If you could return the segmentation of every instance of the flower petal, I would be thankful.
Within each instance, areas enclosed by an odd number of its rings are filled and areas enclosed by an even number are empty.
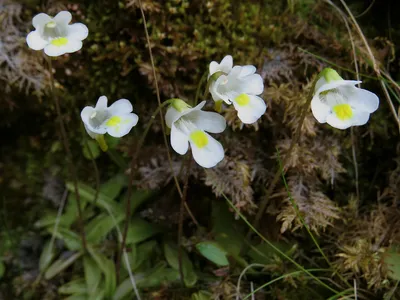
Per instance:
[[[254,95],[251,95],[241,94],[248,99],[248,103],[244,104],[239,104],[235,99],[233,102],[235,109],[237,110],[239,119],[245,124],[250,124],[254,123],[265,113],[267,105],[266,104],[263,99],[259,97]]]
[[[220,92],[219,90],[221,86],[224,86],[228,81],[228,77],[224,75],[221,75],[216,81],[211,83],[210,88],[210,92],[214,101],[222,100],[226,102],[227,104],[231,104],[231,102],[228,95]]]
[[[351,90],[351,97],[347,98],[349,99],[349,103],[350,105],[358,110],[366,112],[371,113],[375,112],[378,109],[379,105],[379,99],[376,94],[373,93],[367,90],[354,87],[347,87],[347,89],[342,89],[345,90]]]
[[[82,48],[83,44],[82,41],[75,39],[68,39],[68,42],[66,46],[65,45],[66,51],[66,53],[73,53],[78,51]]]
[[[322,84],[318,89],[315,89],[315,91],[314,95],[317,95],[325,91],[338,88],[339,87],[349,85],[349,86],[353,86],[359,83],[361,83],[361,81],[343,80],[339,80],[337,81],[333,81],[329,83]]]
[[[233,59],[231,55],[226,55],[222,60],[219,66],[220,70],[221,71],[225,73],[229,73],[231,70],[233,66]]]
[[[352,125],[355,126],[360,126],[365,125],[368,121],[370,117],[370,113],[369,112],[354,110],[353,113],[354,114],[352,120]]]
[[[242,66],[239,76],[239,77],[243,77],[254,74],[256,71],[256,67],[252,65],[244,65],[246,66]]]
[[[113,103],[109,108],[110,113],[113,115],[125,114],[130,113],[134,110],[130,101],[126,99],[120,99]]]
[[[177,110],[171,105],[170,105],[167,110],[165,117],[165,121],[167,126],[170,128],[171,128],[173,123],[180,118],[180,117],[182,113]]]
[[[129,114],[113,115],[112,117],[105,121],[103,125],[107,126],[107,133],[112,136],[118,138],[123,136],[129,133],[132,128],[133,127],[138,123],[138,119],[139,119],[137,115],[133,113],[127,113]]]
[[[48,44],[48,41],[47,41],[43,39],[42,38],[37,30],[34,31],[30,32],[27,37],[26,40],[29,47],[34,50],[41,50],[45,48]]]
[[[311,103],[311,109],[314,116],[320,124],[321,123],[325,123],[328,116],[332,112],[330,106],[326,105],[328,104],[323,103],[318,95],[315,95],[312,100]]]
[[[72,39],[81,41],[88,37],[88,31],[89,33],[87,26],[81,23],[74,23],[76,24],[68,25],[67,30],[68,28],[68,33],[67,35],[69,39]]]
[[[98,134],[94,132],[84,123],[84,126],[86,131],[91,138],[96,139],[96,138],[98,135]]]
[[[91,116],[95,111],[95,109],[94,108],[90,106],[86,106],[81,112],[81,118],[84,124],[89,124],[89,120]]]
[[[32,22],[34,28],[37,29],[43,28],[47,23],[53,20],[50,16],[44,13],[40,13],[33,17]]]
[[[66,11],[61,11],[54,17],[54,21],[58,24],[62,25],[66,25],[70,23],[72,19],[72,16],[70,12]]]
[[[201,166],[205,168],[209,168],[213,167],[223,160],[224,156],[224,150],[222,146],[219,142],[209,135],[205,133],[208,139],[208,144],[202,148],[197,147],[193,141],[189,140],[191,147],[193,156],[195,161]]]
[[[100,96],[98,100],[95,107],[96,110],[103,110],[107,109],[107,104],[108,100],[106,96]]]
[[[65,46],[61,46],[61,47],[50,44],[48,44],[44,49],[45,54],[49,56],[54,57],[62,55],[68,52]]]
[[[226,121],[224,117],[219,114],[214,112],[200,111],[195,111],[190,114],[186,116],[200,129],[211,133],[220,133],[224,131],[226,127]]]
[[[172,124],[171,130],[171,134],[170,139],[172,148],[179,154],[184,155],[187,151],[189,146],[188,139],[187,135],[186,135],[176,128],[176,126]]]
[[[253,75],[249,75],[242,78],[240,78],[240,85],[238,89],[239,94],[240,93],[245,93],[255,95],[259,95],[263,93],[264,87],[264,83],[262,77],[258,74],[251,74]]]
[[[329,125],[338,129],[346,129],[352,126],[353,124],[353,119],[344,120],[344,121],[339,119],[334,113],[331,113],[331,114],[327,116],[326,121]]]

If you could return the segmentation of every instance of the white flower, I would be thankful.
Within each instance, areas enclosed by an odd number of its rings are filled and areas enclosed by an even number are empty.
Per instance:
[[[101,96],[98,100],[95,107],[87,106],[81,111],[81,117],[87,132],[93,139],[97,139],[99,135],[102,135],[106,133],[114,137],[121,137],[129,133],[133,126],[137,124],[138,120],[138,116],[132,112],[133,108],[129,100],[125,99],[121,99],[115,102],[109,107],[107,107],[107,97]]]
[[[35,30],[29,33],[26,39],[28,46],[34,50],[40,50],[44,49],[44,52],[49,56],[59,56],[68,53],[76,52],[82,48],[82,42],[88,35],[88,29],[83,23],[77,23],[70,25],[69,24],[73,16],[67,11],[61,11],[53,18],[44,13],[41,13],[35,16],[32,21]]]
[[[253,65],[239,66],[234,66],[232,69],[232,56],[226,56],[219,64],[213,61],[210,65],[210,73],[212,82],[210,84],[210,92],[214,101],[218,101],[222,100],[229,104],[233,104],[238,113],[238,116],[241,121],[246,124],[251,124],[257,121],[265,112],[267,106],[263,99],[258,96],[263,92],[264,88],[263,79],[259,74],[255,74],[256,69]]]
[[[218,72],[222,72],[226,74],[227,74],[232,70],[233,66],[233,60],[232,56],[228,55],[222,59],[221,63],[218,64],[216,61],[212,61],[210,64],[209,69],[209,73],[208,78]]]
[[[333,127],[340,129],[346,129],[352,126],[358,126],[366,124],[369,120],[370,114],[377,110],[379,103],[379,98],[373,93],[354,86],[362,81],[343,80],[335,70],[327,68],[321,72],[320,77],[316,83],[314,92],[314,96],[311,103],[312,113],[319,123],[327,123]]]
[[[226,121],[222,116],[214,112],[208,112],[200,110],[205,106],[205,101],[192,108],[183,101],[179,99],[175,99],[168,109],[165,118],[166,124],[171,130],[171,135],[170,139],[172,148],[178,153],[183,155],[188,151],[189,143],[191,148],[194,159],[200,166],[207,168],[213,167],[224,158],[224,150],[221,144],[206,132],[215,133],[220,133],[224,131],[226,127]]]

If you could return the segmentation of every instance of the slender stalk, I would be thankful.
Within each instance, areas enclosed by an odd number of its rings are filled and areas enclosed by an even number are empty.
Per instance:
[[[76,197],[78,212],[78,217],[79,225],[81,233],[82,245],[86,253],[87,250],[87,246],[85,234],[82,214],[81,201],[78,187],[78,183],[76,170],[74,165],[67,134],[65,126],[61,112],[59,101],[55,94],[55,90],[54,78],[52,70],[52,61],[50,57],[48,59],[48,63],[50,75],[50,84],[52,97],[55,106],[60,128],[62,142],[67,156],[68,164],[70,170],[70,174],[72,174],[72,178],[74,187],[74,190]]]
[[[96,186],[95,193],[95,197],[93,203],[93,207],[95,207],[97,202],[98,197],[100,188],[100,177],[98,168],[93,153],[90,148],[87,136],[85,132],[83,132],[84,138],[84,142],[89,154],[91,162],[92,162],[93,168],[95,175]]]
[[[184,286],[184,278],[182,262],[182,247],[181,243],[183,234],[183,219],[184,208],[186,201],[188,186],[188,184],[190,173],[191,164],[192,160],[190,156],[188,156],[186,166],[186,175],[184,184],[183,195],[181,198],[180,205],[179,225],[178,228],[178,260],[180,277],[182,285]]]
[[[307,97],[307,100],[303,107],[299,123],[293,139],[292,140],[288,151],[283,160],[282,164],[284,168],[288,161],[295,146],[298,142],[300,138],[301,134],[301,129],[303,124],[309,107],[312,99],[313,98],[313,94],[315,82],[314,82],[311,87]],[[280,167],[279,166],[274,176],[266,193],[265,198],[261,202],[253,224],[254,228],[258,229],[261,218],[264,213],[269,200],[274,189],[281,175]],[[249,238],[252,232],[250,229],[246,237]]]
[[[281,161],[279,157],[279,150],[278,153],[278,159],[283,181],[285,186],[286,191],[289,197],[290,201],[292,205],[295,210],[297,216],[300,220],[302,224],[306,229],[311,238],[316,246],[318,250],[321,254],[331,269],[335,270],[334,269],[330,261],[323,251],[320,246],[308,225],[306,223],[304,219],[301,215],[300,211],[297,205],[292,196],[284,174],[283,167]],[[351,286],[345,278],[340,275],[340,273],[336,273],[339,278],[349,287],[351,287]]]
[[[275,251],[292,263],[300,270],[304,272],[311,277],[316,281],[327,289],[334,293],[338,293],[338,291],[333,288],[329,286],[318,278],[314,276],[311,272],[307,270],[294,260],[285,253],[278,248],[272,243],[268,240],[249,222],[241,213],[231,201],[223,192],[222,194],[223,196],[228,203],[239,216],[250,228],[253,231],[267,244]]]
[[[117,256],[116,267],[116,272],[117,282],[119,282],[119,273],[121,261],[121,257],[126,245],[126,241],[131,215],[131,201],[133,190],[133,181],[135,172],[134,170],[135,166],[140,150],[143,145],[147,135],[155,119],[157,114],[161,111],[162,108],[169,104],[172,100],[168,100],[161,104],[155,111],[152,115],[137,145],[136,150],[133,155],[130,164],[130,172],[128,184],[128,189],[126,207],[125,225],[123,230],[121,246],[119,252]]]

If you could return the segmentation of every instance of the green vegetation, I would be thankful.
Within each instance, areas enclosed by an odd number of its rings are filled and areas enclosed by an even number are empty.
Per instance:
[[[135,286],[142,299],[254,299],[349,299],[399,299],[400,263],[400,185],[399,108],[400,100],[398,46],[396,42],[400,37],[400,22],[386,5],[377,1],[370,10],[360,1],[348,1],[349,9],[356,16],[353,20],[341,1],[293,0],[240,1],[236,0],[192,1],[187,0],[53,1],[31,1],[0,0],[0,178],[0,299],[135,299]],[[157,80],[162,101],[178,97],[191,104],[212,98],[205,92],[208,66],[212,60],[219,61],[230,53],[237,64],[254,64],[265,81],[264,99],[268,105],[266,114],[254,125],[242,125],[232,105],[222,110],[229,128],[217,137],[225,146],[225,159],[214,168],[204,169],[192,162],[189,153],[184,157],[172,152],[172,169],[165,148],[160,119],[151,117],[158,107],[155,84]],[[380,106],[367,125],[342,131],[318,123],[308,108],[303,121],[302,115],[316,76],[325,67],[335,68],[345,80],[361,77],[362,86],[380,95]],[[42,11],[53,15],[64,9],[70,10],[76,21],[86,23],[90,32],[80,52],[62,56],[52,61],[55,81],[54,97],[59,100],[78,181],[78,198],[74,184],[74,176],[59,136],[58,116],[52,100],[50,71],[43,53],[29,50],[24,38],[31,29],[31,17]],[[140,121],[125,138],[119,139],[106,136],[109,151],[105,152],[85,132],[80,116],[82,107],[95,104],[100,95],[106,95],[111,102],[121,98],[130,99]],[[157,78],[153,74],[140,6],[141,2],[146,19]],[[149,122],[153,122],[143,144],[141,139]],[[120,249],[126,227],[126,251]],[[386,24],[381,23],[388,15],[393,17]],[[86,246],[82,242],[82,227],[85,234]],[[356,26],[364,30],[365,41]],[[210,100],[206,110],[214,110]]]

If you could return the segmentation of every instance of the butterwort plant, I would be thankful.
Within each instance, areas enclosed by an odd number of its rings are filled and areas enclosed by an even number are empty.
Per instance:
[[[108,101],[106,96],[100,96],[95,107],[87,106],[81,111],[81,117],[85,128],[90,137],[97,140],[103,151],[108,150],[104,140],[104,134],[108,133],[111,136],[119,138],[129,133],[130,131],[138,122],[139,117],[133,112],[133,107],[129,100],[125,99],[121,99],[115,102],[110,106],[108,107],[107,103]]]
[[[334,70],[330,68],[325,68],[320,74],[315,86],[314,93],[311,103],[312,113],[319,123],[327,123],[333,127],[340,129],[346,129],[352,126],[359,126],[367,123],[371,114],[377,110],[379,105],[379,98],[373,93],[364,89],[358,88],[354,85],[361,83],[361,81],[345,80]]]
[[[223,101],[229,105],[233,104],[237,112],[239,119],[245,124],[250,124],[254,123],[265,113],[267,105],[263,99],[258,96],[263,93],[264,85],[262,77],[258,74],[256,74],[256,67],[252,65],[238,66],[233,66],[233,60],[232,56],[228,55],[223,58],[221,62],[212,61],[209,66],[209,73],[208,80],[211,80],[209,84],[209,90],[215,102]]]
[[[44,50],[45,54],[53,57],[62,55],[66,53],[72,53],[80,50],[83,44],[82,42],[88,35],[88,30],[87,26],[81,23],[69,24],[72,19],[71,13],[67,11],[60,11],[54,18],[44,13],[40,13],[33,18],[32,23],[35,30],[29,33],[26,39],[28,46],[34,50]]]
[[[205,168],[210,168],[216,166],[224,157],[224,150],[221,143],[207,133],[220,133],[224,131],[226,127],[226,122],[224,117],[214,112],[203,111],[202,109],[207,101],[204,101],[193,108],[184,101],[180,99],[173,99],[167,110],[165,118],[166,125],[171,129],[170,140],[172,148],[179,154],[183,155],[187,153],[190,144],[193,157],[197,164]]]

